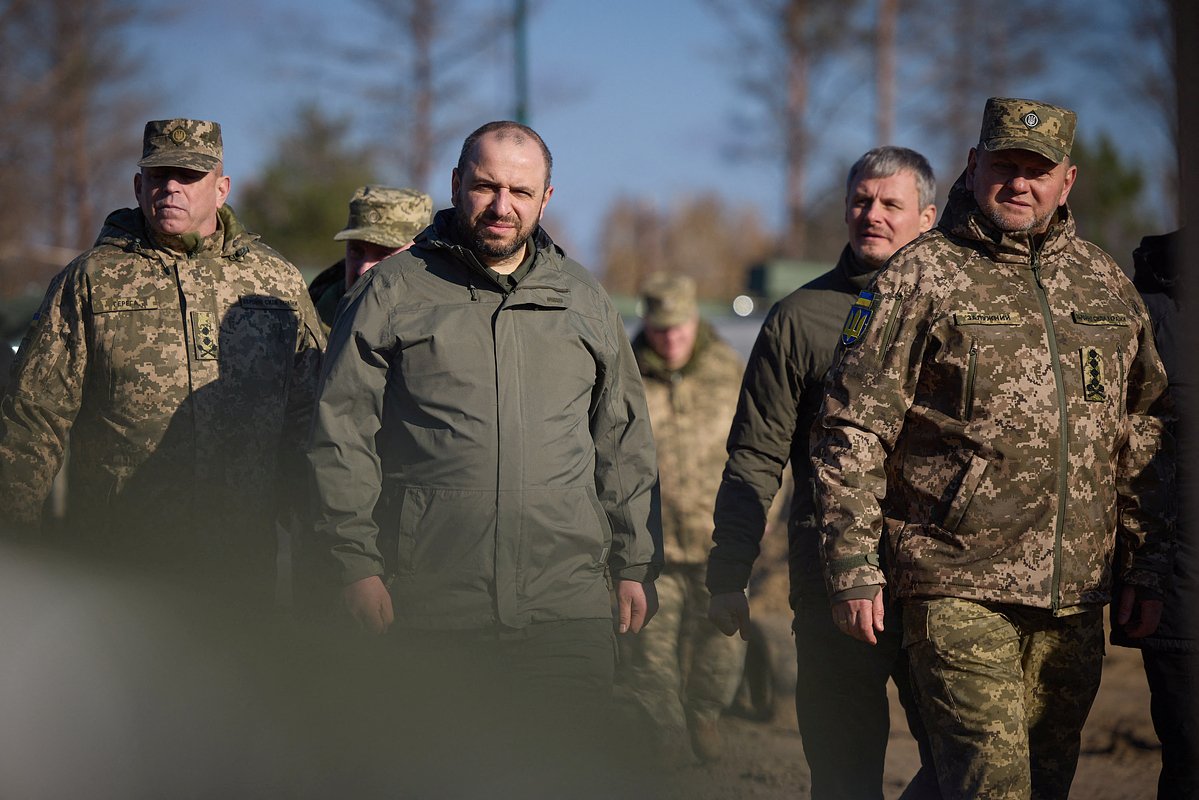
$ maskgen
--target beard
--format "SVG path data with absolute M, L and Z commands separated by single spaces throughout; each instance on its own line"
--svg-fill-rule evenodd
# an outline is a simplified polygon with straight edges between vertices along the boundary
M 989 205 L 985 207 L 979 204 L 983 214 L 996 228 L 1005 233 L 1039 233 L 1045 231 L 1059 210 L 1056 206 L 1042 216 L 1035 216 L 1029 221 L 1019 221 L 1004 213 L 997 207 Z
M 531 232 L 524 230 L 519 218 L 513 216 L 498 221 L 515 225 L 511 238 L 497 238 L 484 233 L 483 228 L 489 223 L 498 220 L 488 218 L 486 211 L 473 221 L 468 219 L 460 210 L 455 215 L 455 226 L 458 242 L 485 259 L 506 259 L 523 248 Z

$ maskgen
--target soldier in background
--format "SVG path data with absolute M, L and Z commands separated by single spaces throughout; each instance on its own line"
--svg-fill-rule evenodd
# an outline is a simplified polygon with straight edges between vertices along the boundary
M 5 524 L 27 531 L 37 528 L 50 485 L 69 447 L 69 493 L 64 546 L 72 552 L 108 559 L 115 567 L 131 567 L 213 597 L 266 609 L 274 600 L 276 547 L 274 520 L 280 505 L 296 505 L 289 493 L 304 485 L 302 447 L 311 416 L 324 339 L 299 271 L 243 227 L 227 204 L 231 178 L 223 174 L 221 130 L 215 122 L 174 119 L 147 122 L 134 190 L 139 206 L 109 214 L 94 247 L 71 262 L 53 281 L 20 347 L 12 381 L 0 404 L 0 510 Z
M 323 331 L 328 335 L 341 300 L 362 274 L 384 259 L 410 247 L 416 235 L 432 222 L 433 202 L 429 195 L 412 189 L 367 185 L 357 188 L 350 200 L 348 221 L 344 229 L 333 236 L 336 241 L 345 241 L 345 257 L 319 274 L 309 287 L 309 293 L 319 315 Z
M 1111 643 L 1118 645 L 1140 648 L 1151 693 L 1151 712 L 1154 728 L 1161 743 L 1162 767 L 1158 783 L 1158 800 L 1181 800 L 1199 797 L 1199 653 L 1195 617 L 1199 604 L 1199 553 L 1192 525 L 1188 524 L 1188 501 L 1179 491 L 1177 547 L 1168 591 L 1164 597 L 1162 622 L 1148 637 L 1132 638 L 1118 620 L 1123 611 L 1119 606 L 1112 605 Z M 1181 414 L 1193 408 L 1193 380 L 1183 364 L 1181 309 L 1177 290 L 1179 231 L 1143 238 L 1133 254 L 1134 268 L 1133 283 L 1146 304 L 1154 330 L 1154 340 L 1167 373 L 1171 397 Z M 1185 485 L 1180 469 L 1189 462 L 1190 429 L 1183 417 L 1175 426 L 1179 454 L 1177 487 Z
M 644 327 L 632 344 L 645 389 L 658 457 L 665 565 L 656 583 L 660 608 L 652 626 L 647 626 L 638 637 L 622 636 L 618 685 L 645 712 L 662 752 L 672 756 L 684 751 L 688 731 L 693 752 L 704 761 L 719 760 L 722 751 L 718 727 L 720 715 L 735 695 L 745 657 L 745 642 L 723 636 L 706 617 L 708 593 L 704 585 L 704 568 L 710 544 L 712 512 L 725 458 L 725 443 L 735 407 L 743 367 L 736 353 L 699 314 L 694 280 L 660 273 L 650 277 L 643 287 Z
M 1103 606 L 1111 599 L 1114 549 L 1118 538 L 1130 557 L 1116 569 L 1123 581 L 1116 624 L 1136 639 L 1157 627 L 1170 566 L 1172 458 L 1166 378 L 1142 300 L 1116 264 L 1096 246 L 1079 238 L 1066 203 L 1078 170 L 1069 162 L 1076 116 L 1066 109 L 1031 100 L 992 97 L 986 104 L 980 138 L 934 232 L 899 252 L 854 303 L 830 377 L 811 451 L 824 530 L 823 555 L 835 622 L 846 635 L 872 644 L 883 629 L 882 587 L 902 600 L 904 640 L 917 701 L 931 741 L 941 792 L 948 798 L 1005 797 L 1066 798 L 1079 756 L 1081 730 L 1098 689 L 1104 650 Z
M 745 589 L 765 531 L 767 510 L 779 489 L 785 464 L 790 463 L 795 487 L 788 520 L 790 593 L 797 660 L 796 711 L 815 800 L 881 798 L 886 749 L 890 732 L 887 680 L 894 680 L 921 753 L 922 767 L 904 797 L 938 797 L 926 736 L 911 699 L 897 606 L 887 606 L 888 628 L 874 647 L 844 638 L 833 624 L 819 558 L 819 533 L 808 457 L 809 437 L 823 394 L 823 378 L 832 360 L 842 322 L 855 297 L 895 252 L 932 226 L 936 218 L 934 174 L 925 157 L 909 149 L 885 145 L 867 152 L 848 170 L 844 216 L 849 240 L 834 269 L 787 296 L 772 308 L 753 347 L 729 441 L 728 460 L 716 504 L 714 541 L 706 583 L 712 593 L 711 618 L 727 635 L 749 636 L 750 616 Z

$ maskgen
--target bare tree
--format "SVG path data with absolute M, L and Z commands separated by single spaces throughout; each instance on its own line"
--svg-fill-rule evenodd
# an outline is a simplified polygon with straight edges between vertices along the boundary
M 120 186 L 128 197 L 128 158 L 137 152 L 132 120 L 138 119 L 142 105 L 128 89 L 136 76 L 123 44 L 134 22 L 148 24 L 138 4 L 106 0 L 9 0 L 0 4 L 0 188 L 10 200 L 0 227 L 0 257 L 6 270 L 21 269 L 16 253 L 29 253 L 34 246 L 82 250 L 94 240 L 101 217 Z M 27 281 L 44 282 L 40 275 L 10 276 L 7 285 L 18 289 Z
M 817 75 L 825 76 L 836 67 L 846 65 L 846 49 L 858 45 L 860 22 L 855 12 L 860 4 L 853 0 L 707 0 L 709 6 L 724 20 L 732 41 L 732 52 L 738 66 L 738 80 L 747 97 L 756 105 L 761 125 L 747 119 L 738 120 L 739 155 L 768 155 L 780 159 L 784 177 L 785 228 L 781 248 L 786 255 L 803 256 L 806 248 L 807 170 L 821 143 L 820 137 L 829 127 L 820 123 L 829 116 L 814 107 L 813 89 Z
M 895 102 L 897 33 L 900 9 L 900 0 L 879 0 L 875 29 L 876 135 L 878 144 L 890 144 L 893 140 L 895 129 Z

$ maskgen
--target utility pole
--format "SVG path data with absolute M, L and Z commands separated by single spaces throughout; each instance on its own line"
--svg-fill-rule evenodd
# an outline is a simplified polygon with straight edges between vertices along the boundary
M 528 86 L 527 63 L 527 0 L 514 0 L 514 15 L 513 19 L 514 37 L 515 121 L 524 124 L 528 124 Z

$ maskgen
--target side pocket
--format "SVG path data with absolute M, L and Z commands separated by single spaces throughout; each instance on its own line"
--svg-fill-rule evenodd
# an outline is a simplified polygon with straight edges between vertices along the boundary
M 987 460 L 975 454 L 971 454 L 969 463 L 959 485 L 954 497 L 947 510 L 942 526 L 946 530 L 952 532 L 957 529 L 968 507 L 988 465 Z
M 589 502 L 595 513 L 602 535 L 601 548 L 596 557 L 596 569 L 602 569 L 606 568 L 611 549 L 612 539 L 612 529 L 606 513 L 603 508 L 593 488 L 588 487 L 586 491 Z
M 426 503 L 424 497 L 405 486 L 398 493 L 392 505 L 392 513 L 397 528 L 395 545 L 396 557 L 394 572 L 398 575 L 411 575 L 415 574 L 416 529 Z
M 972 419 L 975 392 L 974 388 L 976 375 L 978 348 L 977 340 L 972 340 L 969 351 L 966 378 L 964 409 L 964 420 L 968 421 Z

